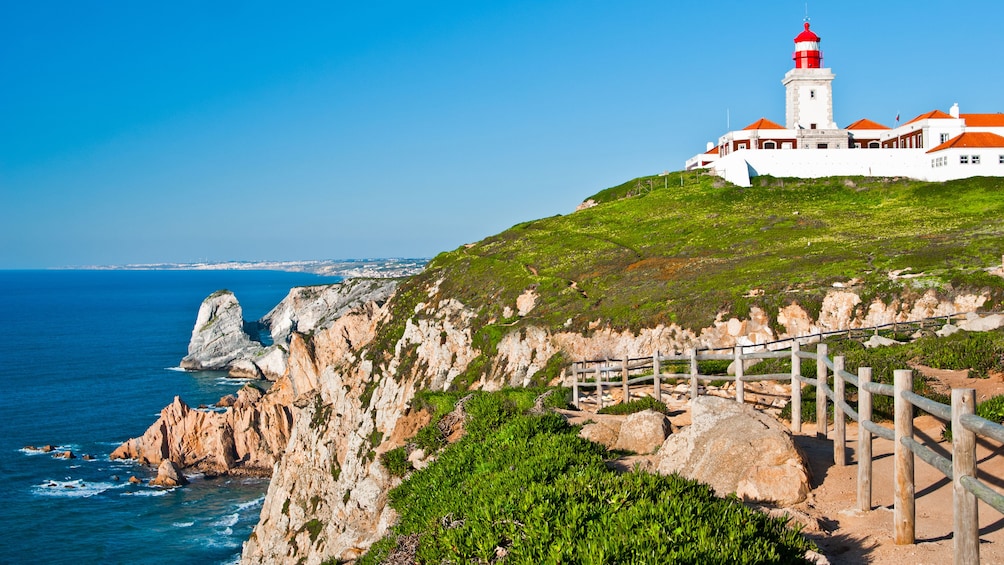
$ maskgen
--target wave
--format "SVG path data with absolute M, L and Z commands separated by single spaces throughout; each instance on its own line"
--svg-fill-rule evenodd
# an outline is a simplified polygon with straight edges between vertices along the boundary
M 37 495 L 42 496 L 77 498 L 88 498 L 112 489 L 122 488 L 126 485 L 119 483 L 97 482 L 86 482 L 80 479 L 65 481 L 47 480 L 40 484 L 32 487 L 32 492 Z
M 177 367 L 168 367 L 163 370 L 181 372 L 189 372 L 188 370 L 179 366 L 175 366 Z
M 224 527 L 228 529 L 233 526 L 237 524 L 239 517 L 238 513 L 233 513 L 223 517 L 219 520 L 210 525 L 216 526 L 220 526 Z
M 265 495 L 263 495 L 256 499 L 243 503 L 237 504 L 236 508 L 239 512 L 253 508 L 262 504 L 265 498 Z
M 150 488 L 152 489 L 148 489 L 126 492 L 120 493 L 124 496 L 153 497 L 163 496 L 174 490 L 173 488 L 169 489 L 154 489 Z
M 195 524 L 194 520 L 193 522 L 176 522 L 172 523 L 172 526 L 178 528 L 186 528 L 191 527 Z

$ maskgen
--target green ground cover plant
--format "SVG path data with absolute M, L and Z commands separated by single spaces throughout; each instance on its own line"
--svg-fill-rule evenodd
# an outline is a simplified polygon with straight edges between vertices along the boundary
M 465 438 L 443 450 L 432 465 L 414 473 L 390 494 L 391 503 L 401 515 L 391 534 L 373 546 L 357 563 L 364 565 L 380 563 L 395 547 L 400 536 L 419 535 L 416 563 L 490 563 L 535 564 L 542 563 L 588 564 L 625 563 L 800 563 L 812 544 L 783 521 L 750 509 L 734 498 L 717 498 L 708 486 L 676 476 L 651 475 L 639 472 L 619 474 L 606 468 L 603 447 L 579 438 L 576 429 L 555 413 L 527 414 L 518 409 L 519 402 L 501 393 L 482 394 L 466 401 L 468 433 Z
M 598 205 L 577 212 L 521 223 L 501 233 L 436 256 L 423 273 L 402 283 L 391 305 L 393 312 L 368 355 L 376 362 L 386 358 L 418 303 L 434 304 L 447 297 L 457 299 L 478 314 L 470 321 L 474 344 L 482 356 L 456 384 L 462 390 L 482 376 L 503 369 L 494 367 L 497 345 L 504 336 L 529 325 L 588 334 L 599 326 L 626 331 L 674 323 L 694 331 L 709 326 L 719 314 L 744 317 L 755 306 L 764 309 L 777 330 L 777 309 L 796 302 L 814 317 L 834 282 L 861 281 L 853 290 L 863 297 L 859 314 L 875 299 L 891 303 L 895 298 L 917 296 L 931 289 L 948 298 L 962 292 L 983 292 L 990 298 L 983 308 L 1000 308 L 1004 300 L 1004 280 L 985 271 L 999 265 L 1004 241 L 1004 183 L 998 178 L 976 178 L 940 183 L 860 177 L 815 179 L 756 178 L 754 187 L 738 187 L 700 173 L 689 172 L 635 179 L 591 196 Z M 527 289 L 537 293 L 536 307 L 524 317 L 504 314 Z M 892 280 L 890 273 L 903 269 L 918 277 Z
M 646 396 L 639 399 L 607 406 L 598 410 L 598 414 L 626 415 L 636 413 L 645 410 L 653 410 L 665 414 L 669 412 L 667 406 L 663 403 L 651 397 Z

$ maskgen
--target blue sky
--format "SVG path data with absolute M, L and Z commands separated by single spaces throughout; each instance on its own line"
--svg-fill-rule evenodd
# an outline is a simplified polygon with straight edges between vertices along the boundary
M 791 50 L 805 14 L 805 1 L 709 3 L 599 0 L 335 2 L 179 1 L 171 2 L 0 2 L 0 269 L 211 260 L 280 260 L 429 256 L 487 236 L 525 220 L 569 212 L 593 192 L 644 175 L 682 168 L 683 162 L 725 131 L 727 114 L 734 129 L 763 117 L 784 123 L 783 74 L 792 67 Z M 841 126 L 865 117 L 893 126 L 897 111 L 905 119 L 958 102 L 964 112 L 1004 112 L 1003 34 L 1004 2 L 978 0 L 965 3 L 849 0 L 808 3 L 813 28 L 822 38 L 824 65 L 834 70 L 835 119 Z

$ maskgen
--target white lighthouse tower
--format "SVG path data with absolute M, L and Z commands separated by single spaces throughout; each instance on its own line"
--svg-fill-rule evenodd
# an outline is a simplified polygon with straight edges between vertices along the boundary
M 841 143 L 840 136 L 832 137 L 838 128 L 833 118 L 832 80 L 835 76 L 830 69 L 822 68 L 822 53 L 820 49 L 820 37 L 810 30 L 810 24 L 805 22 L 803 31 L 794 39 L 795 47 L 793 58 L 795 65 L 785 76 L 782 82 L 786 89 L 786 129 L 800 130 L 800 148 L 841 148 L 846 142 Z

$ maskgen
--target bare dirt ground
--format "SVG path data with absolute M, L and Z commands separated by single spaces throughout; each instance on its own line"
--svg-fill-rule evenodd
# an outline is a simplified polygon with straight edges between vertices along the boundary
M 891 441 L 878 438 L 873 439 L 873 468 L 872 509 L 857 510 L 857 425 L 851 421 L 847 427 L 847 465 L 839 468 L 833 464 L 832 424 L 827 438 L 817 438 L 813 424 L 804 425 L 801 433 L 795 435 L 796 442 L 806 455 L 813 477 L 813 489 L 807 501 L 793 508 L 809 517 L 810 526 L 804 530 L 831 564 L 921 565 L 925 564 L 946 565 L 953 560 L 953 499 L 951 482 L 938 471 L 918 458 L 915 462 L 916 520 L 916 544 L 896 545 L 893 540 L 893 446 Z M 965 371 L 946 371 L 915 367 L 931 380 L 934 387 L 946 392 L 953 388 L 976 388 L 978 401 L 1004 393 L 1004 379 L 999 373 L 987 379 L 969 379 Z M 980 501 L 979 510 L 981 563 L 1004 563 L 1004 516 Z M 1004 446 L 991 440 L 980 439 L 977 454 L 980 480 L 1000 491 L 1004 491 Z M 769 412 L 777 413 L 777 406 L 787 399 L 786 386 L 773 383 L 748 383 L 745 400 Z M 915 435 L 944 456 L 950 458 L 951 445 L 941 440 L 942 423 L 929 415 L 915 420 Z M 690 417 L 683 394 L 669 395 L 670 417 L 674 427 L 689 425 Z M 620 401 L 619 387 L 607 390 L 607 403 Z M 730 396 L 735 392 L 727 388 L 709 393 Z M 650 390 L 632 389 L 632 394 L 650 394 Z

